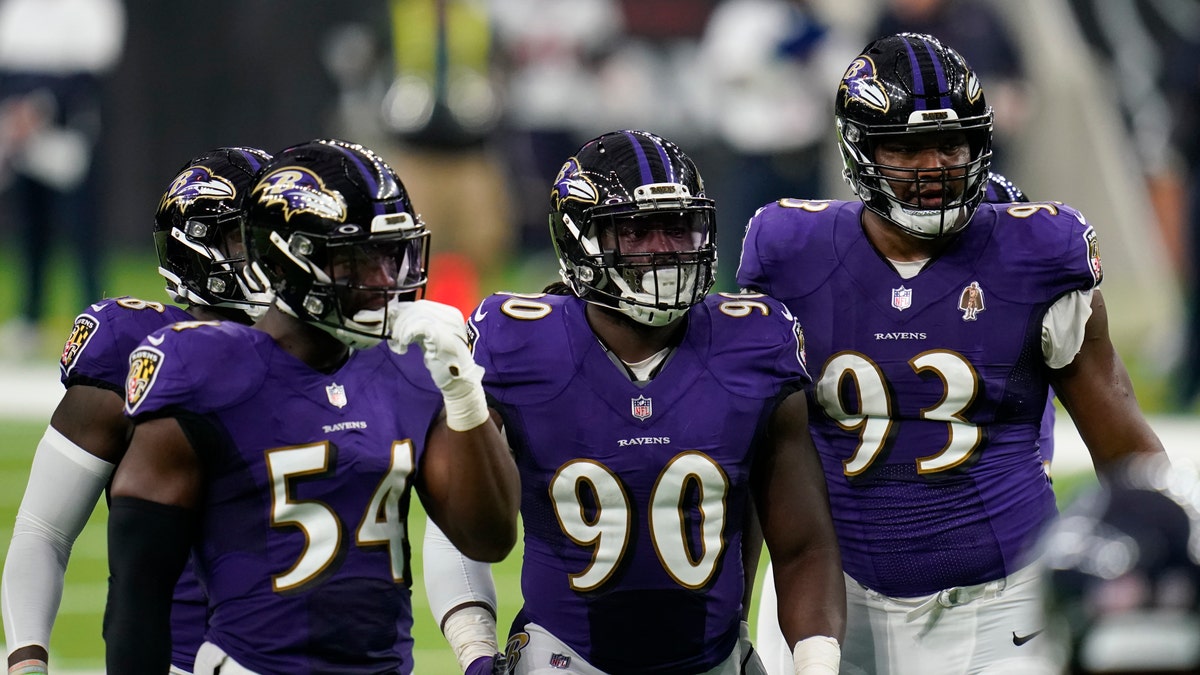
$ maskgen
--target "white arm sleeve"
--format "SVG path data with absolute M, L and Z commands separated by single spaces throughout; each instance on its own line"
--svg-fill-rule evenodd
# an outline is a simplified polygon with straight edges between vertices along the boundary
M 1082 346 L 1086 324 L 1091 315 L 1092 289 L 1068 293 L 1053 304 L 1049 309 L 1043 319 L 1041 335 L 1041 343 L 1045 362 L 1052 370 L 1064 367 L 1072 362 Z
M 432 520 L 427 518 L 422 554 L 425 573 L 425 586 L 431 610 L 464 671 L 478 657 L 495 655 L 498 651 L 496 623 L 496 592 L 490 564 L 473 561 L 462 554 L 448 539 Z M 486 604 L 487 610 L 477 605 Z
M 479 603 L 487 606 L 494 616 L 496 607 L 496 591 L 490 565 L 469 559 L 454 546 L 432 520 L 427 518 L 422 556 L 427 597 L 434 617 L 440 626 L 452 609 L 467 603 Z
M 37 645 L 48 647 L 53 622 L 61 601 L 64 576 L 72 546 L 88 519 L 115 466 L 98 458 L 76 445 L 49 425 L 36 450 L 25 493 L 18 511 L 0 585 L 0 605 L 2 609 L 6 645 L 9 652 L 24 646 Z

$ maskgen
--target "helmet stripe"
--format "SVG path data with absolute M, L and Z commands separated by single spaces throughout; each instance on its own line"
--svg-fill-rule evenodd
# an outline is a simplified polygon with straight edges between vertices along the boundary
M 624 132 L 631 144 L 637 158 L 637 162 L 643 184 L 654 182 L 650 165 L 641 144 L 641 136 L 630 132 Z
M 925 110 L 930 108 L 926 97 L 931 96 L 935 93 L 940 93 L 938 108 L 953 108 L 953 102 L 948 95 L 950 88 L 943 64 L 934 48 L 935 44 L 922 40 L 905 40 L 904 42 L 913 76 L 914 96 L 914 108 L 918 110 Z M 918 42 L 923 49 L 924 55 L 928 57 L 928 64 L 923 67 L 921 63 L 925 60 L 914 50 L 913 42 Z M 926 77 L 933 78 L 931 84 L 937 87 L 926 93 Z
M 913 80 L 914 108 L 918 110 L 923 110 L 927 108 L 925 98 L 924 76 L 916 53 L 910 40 L 903 40 L 908 57 Z
M 927 42 L 923 42 L 924 47 L 929 56 L 932 63 L 938 87 L 936 91 L 944 93 L 940 98 L 940 108 L 952 108 L 953 104 L 948 94 L 950 89 L 943 65 L 942 60 L 934 50 L 934 44 Z

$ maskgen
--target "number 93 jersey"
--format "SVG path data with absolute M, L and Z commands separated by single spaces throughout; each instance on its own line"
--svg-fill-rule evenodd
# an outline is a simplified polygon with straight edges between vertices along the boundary
M 783 200 L 759 210 L 748 226 L 737 282 L 779 298 L 805 326 L 809 361 L 818 381 L 809 400 L 812 435 L 822 457 L 845 570 L 866 587 L 892 597 L 913 597 L 1005 577 L 1028 563 L 1028 548 L 1055 511 L 1054 497 L 1036 446 L 1050 375 L 1041 348 L 1042 322 L 1050 305 L 1067 294 L 1092 289 L 1102 278 L 1095 233 L 1075 210 L 1057 203 L 982 204 L 967 227 L 915 276 L 905 279 L 875 250 L 861 229 L 861 202 Z
M 743 579 L 740 544 L 750 496 L 749 476 L 755 445 L 779 399 L 808 384 L 797 325 L 782 305 L 762 295 L 713 295 L 688 311 L 683 339 L 651 381 L 635 383 L 611 357 L 588 325 L 585 302 L 574 296 L 496 294 L 484 300 L 471 319 L 468 331 L 477 362 L 486 369 L 484 384 L 494 407 L 500 412 L 521 474 L 525 541 L 522 582 L 525 605 L 513 631 L 530 621 L 546 628 L 593 665 L 607 672 L 703 672 L 728 657 L 738 637 Z
M 203 525 L 195 556 L 197 572 L 210 597 L 209 639 L 245 667 L 261 673 L 368 673 L 412 671 L 409 548 L 406 525 L 412 483 L 422 456 L 428 431 L 442 409 L 442 398 L 424 367 L 419 349 L 399 357 L 383 346 L 353 353 L 335 373 L 319 373 L 281 349 L 267 333 L 229 322 L 178 323 L 150 335 L 131 356 L 126 391 L 126 413 L 134 417 L 175 416 L 204 464 Z

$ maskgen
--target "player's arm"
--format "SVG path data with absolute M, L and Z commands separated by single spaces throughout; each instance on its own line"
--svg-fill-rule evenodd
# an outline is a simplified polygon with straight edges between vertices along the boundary
M 744 575 L 741 619 L 748 622 L 752 605 L 755 581 L 760 561 L 763 542 L 762 530 L 752 501 L 744 519 L 742 530 L 742 562 Z
M 458 550 L 473 560 L 497 563 L 508 554 L 516 543 L 520 488 L 518 473 L 509 449 L 496 424 L 486 421 L 463 431 L 453 430 L 444 415 L 430 432 L 416 485 L 427 512 Z M 481 399 L 486 420 L 492 413 Z
M 9 668 L 21 664 L 26 672 L 34 672 L 48 660 L 48 643 L 62 596 L 65 572 L 72 547 L 89 518 L 126 444 L 129 423 L 122 411 L 122 398 L 117 392 L 99 387 L 77 385 L 69 387 L 52 415 L 51 421 L 36 449 L 24 495 L 18 511 L 3 573 L 2 603 Z
M 1063 367 L 1051 370 L 1051 382 L 1057 395 L 1070 415 L 1091 455 L 1097 471 L 1102 473 L 1117 460 L 1128 454 L 1163 452 L 1162 444 L 1145 419 L 1138 405 L 1129 375 L 1109 337 L 1107 310 L 1099 289 L 1093 291 L 1090 303 L 1091 313 L 1085 324 L 1082 342 L 1073 360 Z
M 482 384 L 484 370 L 474 360 L 467 345 L 465 323 L 458 309 L 430 301 L 400 302 L 388 308 L 393 320 L 393 337 L 388 346 L 401 354 L 414 342 L 420 346 L 426 367 L 443 396 L 444 413 L 431 429 L 415 485 L 427 513 L 461 552 L 473 559 L 486 562 L 502 561 L 516 543 L 520 487 L 516 465 L 488 406 Z
M 824 476 L 818 455 L 808 430 L 807 402 L 803 392 L 795 392 L 782 402 L 771 417 L 767 440 L 756 461 L 752 478 L 757 508 L 764 538 L 772 559 L 775 585 L 777 589 L 780 627 L 796 661 L 796 673 L 831 675 L 837 673 L 846 617 L 845 590 L 839 548 L 833 526 Z
M 424 563 L 426 592 L 432 614 L 453 650 L 464 673 L 491 673 L 499 651 L 496 620 L 496 591 L 490 564 L 471 560 L 459 552 L 432 520 L 427 520 L 422 555 Z
M 202 469 L 197 455 L 177 418 L 163 417 L 140 421 L 135 427 L 129 448 L 113 476 L 108 533 L 110 580 L 103 632 L 106 643 L 106 661 L 108 673 L 160 675 L 171 667 L 170 611 L 174 587 L 185 565 L 198 525 L 197 509 L 202 487 Z

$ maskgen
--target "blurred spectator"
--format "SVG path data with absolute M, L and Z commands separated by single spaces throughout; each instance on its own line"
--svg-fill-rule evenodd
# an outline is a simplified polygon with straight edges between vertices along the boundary
M 497 284 L 509 260 L 513 239 L 513 226 L 503 168 L 492 142 L 500 121 L 503 104 L 493 68 L 493 30 L 486 0 L 389 0 L 394 77 L 384 100 L 384 124 L 399 143 L 391 163 L 403 174 L 417 210 L 437 231 L 431 250 L 429 297 L 470 312 L 483 296 L 482 285 L 489 293 Z
M 1197 284 L 1200 271 L 1200 128 L 1195 112 L 1200 102 L 1200 5 L 1193 2 L 1165 2 L 1138 0 L 1116 3 L 1093 0 L 1069 0 L 1082 31 L 1108 76 L 1104 79 L 1112 85 L 1136 152 L 1132 167 L 1142 174 L 1167 251 L 1173 254 L 1172 264 L 1186 284 L 1187 305 L 1179 368 L 1175 372 L 1171 404 L 1183 409 L 1191 409 L 1200 393 L 1200 291 Z
M 545 186 L 552 183 L 563 162 L 599 125 L 599 111 L 602 103 L 599 87 L 598 65 L 622 37 L 624 30 L 623 16 L 615 0 L 505 0 L 491 5 L 507 94 L 503 149 L 508 166 L 518 245 L 523 254 L 549 253 L 546 216 L 549 200 Z M 531 262 L 530 268 L 549 268 L 540 261 Z
M 1020 177 L 1012 174 L 1012 168 L 1008 159 L 1010 140 L 1019 133 L 1030 114 L 1024 66 L 1010 27 L 986 0 L 888 0 L 887 6 L 879 17 L 874 34 L 885 35 L 904 31 L 926 33 L 937 37 L 961 53 L 986 85 L 986 97 L 995 112 L 993 147 L 993 169 L 1021 182 Z
M 0 348 L 19 359 L 33 354 L 41 347 L 39 324 L 45 313 L 47 265 L 57 242 L 64 242 L 74 256 L 81 284 L 82 300 L 101 297 L 100 276 L 103 259 L 103 229 L 97 218 L 96 200 L 98 193 L 94 151 L 101 132 L 101 97 L 104 77 L 116 63 L 122 51 L 125 28 L 125 9 L 119 0 L 0 0 L 0 184 L 7 184 L 23 268 L 20 315 L 3 327 Z
M 727 0 L 718 5 L 709 19 L 701 45 L 702 70 L 711 83 L 710 123 L 723 159 L 706 165 L 720 167 L 709 180 L 710 194 L 718 200 L 719 245 L 718 291 L 735 290 L 733 280 L 746 223 L 758 208 L 781 197 L 825 198 L 832 187 L 824 184 L 833 116 L 833 99 L 812 93 L 828 91 L 861 45 L 825 21 L 817 8 L 805 0 Z

